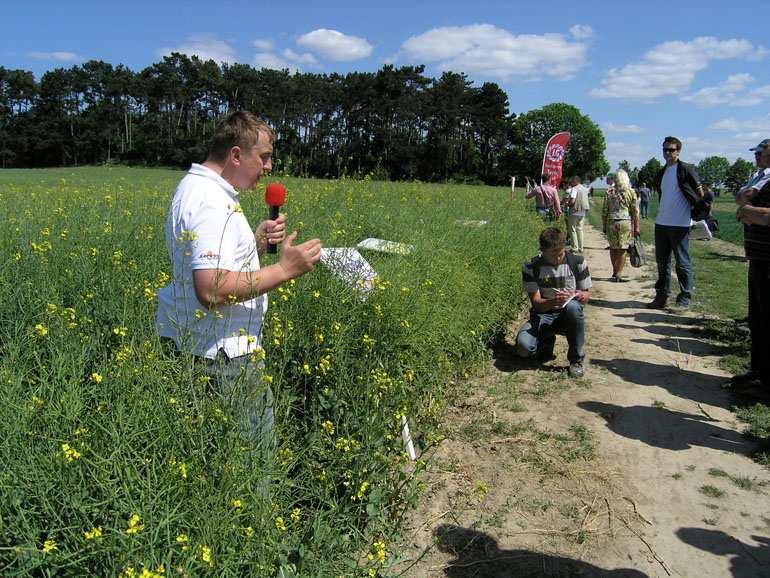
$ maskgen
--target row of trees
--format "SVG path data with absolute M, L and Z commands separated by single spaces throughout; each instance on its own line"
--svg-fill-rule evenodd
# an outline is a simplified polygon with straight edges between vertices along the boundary
M 286 173 L 304 176 L 374 175 L 378 178 L 436 180 L 474 180 L 501 184 L 512 174 L 536 176 L 540 171 L 544 146 L 551 134 L 566 129 L 573 134 L 564 172 L 592 178 L 609 170 L 604 157 L 605 141 L 597 125 L 569 104 L 555 104 L 521 115 L 510 114 L 507 94 L 493 82 L 474 87 L 464 74 L 445 72 L 438 80 L 424 76 L 424 66 L 384 67 L 376 72 L 355 72 L 344 75 L 301 73 L 254 68 L 243 64 L 221 64 L 175 53 L 139 72 L 100 61 L 47 71 L 37 83 L 30 71 L 0 69 L 0 162 L 2 166 L 31 167 L 123 162 L 151 165 L 183 166 L 204 159 L 206 143 L 218 120 L 229 111 L 243 109 L 257 113 L 277 129 L 276 155 Z
M 698 172 L 702 182 L 713 188 L 720 188 L 725 187 L 732 192 L 736 191 L 747 181 L 754 169 L 754 165 L 748 161 L 739 157 L 732 165 L 727 158 L 719 156 L 710 156 L 701 160 L 697 167 Z M 620 162 L 618 168 L 626 170 L 633 182 L 638 184 L 643 182 L 652 187 L 655 176 L 663 166 L 657 158 L 650 158 L 641 169 L 637 167 L 630 168 L 630 163 L 625 160 Z

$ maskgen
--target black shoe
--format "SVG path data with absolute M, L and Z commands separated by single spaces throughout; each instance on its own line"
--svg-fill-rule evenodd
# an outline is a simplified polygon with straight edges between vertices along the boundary
M 646 304 L 646 308 L 651 309 L 663 309 L 666 305 L 667 299 L 663 297 L 656 296 L 650 303 Z
M 568 373 L 570 377 L 576 379 L 584 377 L 584 370 L 582 362 L 574 362 L 576 363 L 571 363 L 568 369 Z
M 536 361 L 541 362 L 548 362 L 556 359 L 556 355 L 554 353 L 552 349 L 547 351 L 538 351 L 534 356 Z

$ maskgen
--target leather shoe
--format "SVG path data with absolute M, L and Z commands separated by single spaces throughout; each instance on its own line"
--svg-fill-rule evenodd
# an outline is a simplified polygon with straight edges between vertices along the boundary
M 665 308 L 667 299 L 661 298 L 656 296 L 650 303 L 646 304 L 646 309 L 661 309 Z

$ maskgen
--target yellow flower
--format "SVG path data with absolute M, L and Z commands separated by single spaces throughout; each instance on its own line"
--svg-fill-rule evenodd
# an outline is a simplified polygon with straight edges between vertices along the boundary
M 136 534 L 143 529 L 143 526 L 140 522 L 140 517 L 136 514 L 132 514 L 128 522 L 128 526 L 125 532 L 130 535 Z
M 315 335 L 315 340 L 319 343 L 323 343 L 324 339 L 324 335 L 323 333 L 319 333 Z
M 34 406 L 39 409 L 40 408 L 44 405 L 44 400 L 41 398 L 35 395 L 32 396 L 32 401 Z
M 254 536 L 255 532 L 253 528 L 254 527 L 249 526 L 244 529 L 244 534 L 247 539 L 250 539 Z
M 365 481 L 360 485 L 355 497 L 359 500 L 361 500 L 364 496 L 369 486 L 369 482 Z
M 61 444 L 61 449 L 64 457 L 67 463 L 71 463 L 73 461 L 82 457 L 81 453 L 75 449 L 71 447 L 68 443 Z
M 35 332 L 38 336 L 43 337 L 47 336 L 49 332 L 48 328 L 45 325 L 41 324 L 36 324 L 34 328 Z
M 189 539 L 187 535 L 185 534 L 179 534 L 176 538 L 176 543 L 180 546 L 183 551 L 186 551 L 188 548 Z
M 52 303 L 48 303 L 46 307 L 47 311 L 50 313 L 55 313 L 57 310 L 57 305 Z
M 233 509 L 238 510 L 242 509 L 243 504 L 242 504 L 242 500 L 234 498 L 230 500 L 230 505 Z
M 385 544 L 381 541 L 375 541 L 372 546 L 371 551 L 367 556 L 369 560 L 381 564 L 384 562 L 387 553 Z
M 211 567 L 213 567 L 213 562 L 212 551 L 210 547 L 203 545 L 198 545 L 198 553 L 202 561 L 206 563 Z
M 279 516 L 275 520 L 275 525 L 278 530 L 282 532 L 286 532 L 287 530 L 283 518 Z
M 117 326 L 112 329 L 113 334 L 123 337 L 126 336 L 127 332 L 127 328 L 123 326 Z
M 262 376 L 262 381 L 268 384 L 272 384 L 273 382 L 273 377 L 270 375 L 266 374 Z
M 320 298 L 321 294 L 318 290 L 312 292 L 312 296 L 317 299 L 318 298 Z
M 299 523 L 301 516 L 301 512 L 300 508 L 294 508 L 291 513 L 291 518 L 292 522 L 297 523 Z
M 93 382 L 97 383 L 97 384 L 102 382 L 103 380 L 103 376 L 97 372 L 93 372 L 90 377 Z
M 102 527 L 94 527 L 90 530 L 84 532 L 84 537 L 86 541 L 101 538 L 103 534 Z
M 324 433 L 330 436 L 334 434 L 335 430 L 334 426 L 332 422 L 328 420 L 326 420 L 321 424 L 321 428 Z
M 52 539 L 49 539 L 44 542 L 43 547 L 42 549 L 44 553 L 48 554 L 58 550 L 58 546 L 56 542 Z

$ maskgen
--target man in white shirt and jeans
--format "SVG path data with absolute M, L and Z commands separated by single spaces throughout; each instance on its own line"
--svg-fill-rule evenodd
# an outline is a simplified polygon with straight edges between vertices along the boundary
M 567 191 L 568 195 L 566 199 L 566 203 L 569 208 L 567 219 L 567 236 L 572 250 L 577 252 L 582 253 L 584 246 L 583 222 L 589 207 L 589 202 L 588 189 L 581 184 L 581 180 L 578 176 L 574 176 L 569 180 L 570 187 Z
M 252 452 L 268 457 L 274 448 L 272 392 L 268 383 L 262 383 L 260 372 L 265 351 L 261 348 L 262 324 L 267 308 L 266 292 L 313 269 L 320 256 L 321 244 L 317 238 L 294 246 L 296 231 L 285 238 L 285 215 L 261 222 L 254 232 L 240 208 L 238 189 L 252 189 L 263 173 L 272 169 L 273 133 L 265 123 L 249 112 L 240 111 L 228 115 L 215 129 L 205 163 L 193 165 L 179 184 L 172 199 L 165 229 L 166 244 L 173 266 L 172 281 L 158 293 L 156 328 L 161 337 L 173 340 L 179 352 L 195 355 L 212 378 L 214 389 L 231 409 Z M 260 269 L 259 257 L 269 245 L 281 243 L 281 252 L 277 263 Z
M 656 176 L 656 187 L 660 195 L 660 202 L 655 225 L 655 250 L 658 273 L 658 279 L 655 285 L 656 295 L 652 302 L 646 304 L 649 309 L 661 309 L 665 307 L 670 289 L 671 277 L 670 268 L 672 252 L 676 262 L 675 268 L 680 290 L 675 303 L 682 308 L 690 307 L 693 287 L 693 277 L 692 266 L 689 254 L 689 232 L 691 223 L 692 207 L 702 201 L 703 193 L 698 175 L 694 166 L 679 160 L 682 144 L 680 140 L 669 135 L 664 140 L 662 147 L 666 164 Z

